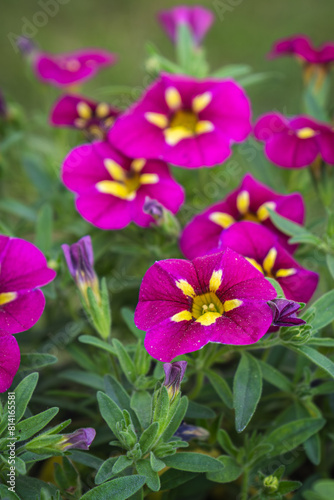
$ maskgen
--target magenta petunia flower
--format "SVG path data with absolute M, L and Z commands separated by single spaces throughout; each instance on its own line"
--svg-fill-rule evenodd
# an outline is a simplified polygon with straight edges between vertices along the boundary
M 135 313 L 135 323 L 138 328 L 146 330 L 145 347 L 151 356 L 165 362 L 169 362 L 177 356 L 198 350 L 210 342 L 237 345 L 248 345 L 256 342 L 267 332 L 272 320 L 272 312 L 266 302 L 276 297 L 276 291 L 257 269 L 250 265 L 247 260 L 230 249 L 221 252 L 198 258 L 192 261 L 173 259 L 156 262 L 145 274 L 140 290 L 139 301 Z
M 45 304 L 45 298 L 39 287 L 45 285 L 54 279 L 56 272 L 47 267 L 47 262 L 41 251 L 32 244 L 21 239 L 0 235 L 0 344 L 0 391 L 3 392 L 8 389 L 19 366 L 20 360 L 20 354 L 18 344 L 12 335 L 29 329 L 36 323 L 42 314 Z
M 166 163 L 159 161 L 145 160 L 141 158 L 134 159 L 126 157 L 104 141 L 82 145 L 72 150 L 63 162 L 61 177 L 66 187 L 77 194 L 76 207 L 81 216 L 94 225 L 102 229 L 122 229 L 133 220 L 138 226 L 147 227 L 155 220 L 152 216 L 144 213 L 143 208 L 147 196 L 156 200 L 173 213 L 177 212 L 184 200 L 184 190 L 172 177 Z
M 302 267 L 280 244 L 277 237 L 264 226 L 247 221 L 243 221 L 230 227 L 221 234 L 220 241 L 220 249 L 226 248 L 230 248 L 247 258 L 250 263 L 267 277 L 276 279 L 282 288 L 287 299 L 307 303 L 311 298 L 317 286 L 319 277 L 317 273 L 308 270 Z
M 269 113 L 260 117 L 254 127 L 254 134 L 257 139 L 265 142 L 265 153 L 269 160 L 281 167 L 286 168 L 300 168 L 308 166 L 320 155 L 324 161 L 330 164 L 334 164 L 334 132 L 330 126 L 326 123 L 316 121 L 312 118 L 304 116 L 299 116 L 289 119 L 278 113 Z
M 185 24 L 191 32 L 193 38 L 194 44 L 198 46 L 211 26 L 214 20 L 214 17 L 211 11 L 200 6 L 178 6 L 168 10 L 163 10 L 158 13 L 158 20 L 168 35 L 174 43 L 177 43 L 178 29 L 180 25 Z
M 314 47 L 309 37 L 302 35 L 297 35 L 282 39 L 275 42 L 270 53 L 267 55 L 271 59 L 282 56 L 289 55 L 295 56 L 310 64 L 327 65 L 334 61 L 334 42 L 325 43 L 318 48 Z
M 60 127 L 64 126 L 77 129 L 84 131 L 89 138 L 101 139 L 105 139 L 107 132 L 113 124 L 116 118 L 121 112 L 117 109 L 104 102 L 97 102 L 78 95 L 68 94 L 60 97 L 56 102 L 51 110 L 50 121 L 51 125 Z
M 42 52 L 37 52 L 33 62 L 35 73 L 40 80 L 59 87 L 65 87 L 80 83 L 93 77 L 102 68 L 113 65 L 116 61 L 115 54 L 99 49 L 83 49 L 74 52 L 54 55 Z
M 185 76 L 163 74 L 146 92 L 142 98 L 117 120 L 109 133 L 109 141 L 129 156 L 160 159 L 185 168 L 194 168 L 217 165 L 227 159 L 231 153 L 231 143 L 245 140 L 251 131 L 250 120 L 251 111 L 249 101 L 244 91 L 233 80 L 199 80 Z
M 221 232 L 236 222 L 244 220 L 249 220 L 263 224 L 278 236 L 280 243 L 291 252 L 296 249 L 298 245 L 288 245 L 289 237 L 278 230 L 272 223 L 269 217 L 268 208 L 270 208 L 279 214 L 299 224 L 303 224 L 305 210 L 302 196 L 298 193 L 283 195 L 271 190 L 266 186 L 255 179 L 250 174 L 246 174 L 238 188 L 230 193 L 225 199 L 211 206 L 201 213 L 195 216 L 183 230 L 180 240 L 180 247 L 186 258 L 192 259 L 210 252 L 218 247 L 219 239 Z

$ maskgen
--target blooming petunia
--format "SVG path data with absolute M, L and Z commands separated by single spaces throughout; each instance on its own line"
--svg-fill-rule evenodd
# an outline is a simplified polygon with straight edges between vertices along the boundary
M 297 223 L 302 224 L 304 220 L 304 204 L 302 196 L 298 193 L 283 195 L 271 190 L 266 186 L 253 178 L 250 174 L 246 174 L 238 188 L 230 193 L 225 199 L 211 206 L 201 213 L 195 216 L 184 229 L 180 239 L 180 247 L 186 258 L 192 259 L 198 256 L 203 255 L 217 248 L 221 232 L 236 222 L 243 220 L 249 220 L 263 224 L 278 235 L 280 243 L 291 252 L 298 246 L 287 244 L 289 237 L 278 230 L 272 223 L 267 209 L 270 208 L 279 214 Z
M 314 47 L 309 37 L 302 35 L 294 35 L 294 36 L 282 39 L 275 42 L 270 53 L 267 55 L 271 59 L 282 56 L 289 55 L 295 56 L 310 64 L 327 65 L 334 62 L 334 43 L 332 42 L 325 43 L 318 48 Z
M 312 118 L 305 116 L 297 116 L 291 119 L 288 119 L 279 113 L 268 113 L 259 118 L 254 127 L 254 134 L 257 139 L 265 142 L 265 153 L 269 160 L 281 167 L 294 169 L 308 166 L 314 162 L 319 155 L 321 156 L 324 161 L 330 164 L 334 165 L 334 130 L 326 123 L 317 121 Z
M 156 200 L 173 213 L 177 212 L 184 200 L 184 190 L 172 177 L 166 163 L 159 161 L 146 160 L 141 158 L 128 158 L 105 142 L 95 142 L 77 147 L 70 152 L 63 163 L 61 177 L 66 187 L 77 194 L 76 207 L 81 216 L 94 225 L 102 229 L 122 229 L 133 220 L 138 226 L 147 227 L 154 222 L 154 217 L 143 212 L 143 207 L 147 196 Z
M 103 102 L 97 102 L 78 95 L 68 94 L 60 97 L 53 106 L 50 117 L 50 121 L 51 125 L 59 127 L 66 126 L 84 131 L 90 138 L 99 139 L 104 139 L 107 132 L 113 124 L 120 111 L 107 103 Z
M 177 43 L 179 25 L 186 25 L 190 31 L 195 45 L 198 46 L 211 26 L 214 20 L 214 17 L 211 11 L 200 6 L 178 6 L 168 10 L 163 10 L 158 13 L 158 19 L 164 29 L 173 42 Z
M 243 221 L 230 227 L 221 234 L 220 241 L 220 248 L 230 248 L 247 258 L 248 261 L 265 276 L 276 279 L 282 288 L 287 299 L 299 302 L 308 302 L 311 298 L 317 286 L 319 277 L 317 273 L 308 270 L 302 267 L 280 244 L 277 237 L 269 230 L 264 226 L 247 221 Z
M 99 49 L 89 49 L 80 50 L 73 52 L 56 55 L 42 52 L 37 52 L 34 57 L 33 62 L 34 70 L 38 78 L 42 81 L 47 82 L 59 87 L 65 87 L 74 85 L 91 78 L 101 69 L 112 65 L 116 62 L 116 58 L 115 54 Z
M 53 270 L 47 267 L 47 262 L 41 251 L 32 244 L 21 239 L 0 235 L 0 345 L 0 391 L 2 392 L 8 389 L 19 366 L 20 360 L 20 354 L 18 344 L 12 335 L 29 329 L 38 321 L 44 309 L 45 303 L 44 295 L 39 288 L 53 280 L 56 274 Z
M 297 302 L 285 299 L 274 299 L 270 301 L 269 300 L 268 304 L 272 310 L 273 315 L 272 326 L 277 327 L 284 327 L 301 325 L 306 323 L 305 321 L 297 317 L 297 313 L 300 308 L 300 304 Z
M 232 142 L 240 142 L 246 139 L 251 130 L 250 119 L 251 112 L 249 101 L 244 91 L 234 81 L 214 79 L 200 80 L 186 76 L 162 74 L 160 78 L 145 92 L 144 96 L 119 118 L 108 134 L 111 143 L 130 157 L 136 157 L 160 159 L 185 168 L 198 168 L 204 166 L 215 166 L 230 157 Z
M 169 362 L 177 356 L 198 350 L 210 342 L 237 345 L 248 345 L 256 342 L 267 332 L 272 320 L 272 312 L 266 302 L 276 297 L 276 291 L 257 269 L 241 256 L 228 248 L 221 252 L 197 258 L 192 261 L 173 259 L 158 261 L 146 272 L 141 285 L 138 304 L 135 313 L 135 325 L 146 332 L 145 347 L 151 356 L 163 362 Z

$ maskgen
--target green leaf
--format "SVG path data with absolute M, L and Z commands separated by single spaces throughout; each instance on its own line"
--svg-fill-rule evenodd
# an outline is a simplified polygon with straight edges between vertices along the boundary
M 160 479 L 158 473 L 152 470 L 150 463 L 148 460 L 139 460 L 136 464 L 136 468 L 138 473 L 146 478 L 146 483 L 149 488 L 153 491 L 159 491 L 160 487 Z
M 27 353 L 21 355 L 21 361 L 20 368 L 24 370 L 25 369 L 39 369 L 49 365 L 54 364 L 58 361 L 57 357 L 49 354 L 43 353 Z
M 168 425 L 163 434 L 162 439 L 165 442 L 169 441 L 173 436 L 181 424 L 187 412 L 189 402 L 187 396 L 182 396 L 180 400 L 179 404 L 171 420 Z
M 302 483 L 298 481 L 281 481 L 278 488 L 277 492 L 282 495 L 285 495 L 291 492 L 296 490 L 302 486 Z
M 101 466 L 98 471 L 95 477 L 95 484 L 99 485 L 111 478 L 114 473 L 113 472 L 113 467 L 119 457 L 117 456 L 115 457 L 111 457 L 106 460 Z
M 170 405 L 169 397 L 167 389 L 164 385 L 162 385 L 159 394 L 155 403 L 153 403 L 154 410 L 153 417 L 153 421 L 159 422 L 161 429 L 166 422 L 168 418 L 169 409 Z
M 120 383 L 111 375 L 106 375 L 104 378 L 105 389 L 105 393 L 117 404 L 120 409 L 124 410 L 124 409 L 128 410 L 131 416 L 133 423 L 136 428 L 140 428 L 140 423 L 138 419 L 136 414 L 131 407 L 130 398 L 128 394 Z
M 276 279 L 266 277 L 265 279 L 270 282 L 270 283 L 275 289 L 277 293 L 277 298 L 285 298 L 284 292 L 282 288 Z
M 270 72 L 263 72 L 261 73 L 255 73 L 238 79 L 239 84 L 243 87 L 246 88 L 250 87 L 250 86 L 259 84 L 277 77 L 279 75 L 278 73 Z
M 252 71 L 252 67 L 248 65 L 242 64 L 230 64 L 232 65 L 227 65 L 215 71 L 212 75 L 213 77 L 218 78 L 235 78 L 243 76 L 248 74 Z
M 212 472 L 207 473 L 206 477 L 211 481 L 219 483 L 227 483 L 231 482 L 235 480 L 242 474 L 243 470 L 241 466 L 236 462 L 234 458 L 224 455 L 217 459 L 223 464 L 224 468 L 220 471 Z
M 284 233 L 295 238 L 298 237 L 306 236 L 310 238 L 315 238 L 318 240 L 315 236 L 302 226 L 293 222 L 290 220 L 278 214 L 274 211 L 268 207 L 268 213 L 269 211 L 270 218 L 274 225 Z
M 253 356 L 243 353 L 234 378 L 233 393 L 234 398 L 235 418 L 236 428 L 237 432 L 242 432 L 247 426 L 255 411 L 261 396 L 262 388 L 262 375 L 260 367 L 257 361 Z
M 103 460 L 91 454 L 86 451 L 85 452 L 78 450 L 71 450 L 69 456 L 73 461 L 94 469 L 97 470 L 102 466 Z
M 130 330 L 137 339 L 144 340 L 146 334 L 144 331 L 140 330 L 135 326 L 134 321 L 134 313 L 128 308 L 125 307 L 121 309 L 121 314 L 123 319 Z
M 304 345 L 296 347 L 289 346 L 289 348 L 296 352 L 304 355 L 304 356 L 318 366 L 332 377 L 334 378 L 334 363 L 327 357 L 317 351 L 311 347 Z
M 215 418 L 216 414 L 212 409 L 206 406 L 200 404 L 193 401 L 189 401 L 188 408 L 186 414 L 186 418 L 197 419 L 210 419 Z
M 287 392 L 291 392 L 293 389 L 293 385 L 288 378 L 275 368 L 267 363 L 260 360 L 258 360 L 259 365 L 261 370 L 263 379 L 265 380 L 282 391 Z
M 51 421 L 58 412 L 59 408 L 54 407 L 46 410 L 36 415 L 26 419 L 18 423 L 16 427 L 16 435 L 20 441 L 24 441 L 40 431 Z
M 303 418 L 284 425 L 277 428 L 266 437 L 265 438 L 264 442 L 273 445 L 273 450 L 267 454 L 272 457 L 290 451 L 306 441 L 310 437 L 321 429 L 325 425 L 325 420 L 320 418 Z
M 214 389 L 217 394 L 229 409 L 233 409 L 233 395 L 231 390 L 229 386 L 225 380 L 219 375 L 215 372 L 211 370 L 206 370 L 205 372 L 208 377 L 210 382 Z
M 195 478 L 199 474 L 189 472 L 181 471 L 174 469 L 168 469 L 161 477 L 161 490 L 168 490 L 176 488 L 181 485 Z
M 59 377 L 72 381 L 98 390 L 103 390 L 104 386 L 102 377 L 94 373 L 87 373 L 81 370 L 66 370 L 59 375 Z
M 331 290 L 319 298 L 312 306 L 315 311 L 315 317 L 311 320 L 311 324 L 314 330 L 318 330 L 322 328 L 331 323 L 334 319 L 334 290 Z
M 152 410 L 152 398 L 150 394 L 146 391 L 136 391 L 131 398 L 131 408 L 135 411 L 140 423 L 144 429 L 148 427 L 150 423 Z
M 2 198 L 0 201 L 0 209 L 6 212 L 28 221 L 35 222 L 37 217 L 35 210 L 11 198 Z
M 89 491 L 81 497 L 81 500 L 128 500 L 130 496 L 140 490 L 145 483 L 146 479 L 145 477 L 137 475 L 133 475 L 131 476 L 127 476 L 115 479 L 94 488 Z
M 112 471 L 114 475 L 118 474 L 124 470 L 129 467 L 133 464 L 133 460 L 124 455 L 120 455 L 122 456 L 119 456 L 114 464 Z
M 121 410 L 113 400 L 108 396 L 104 393 L 99 391 L 97 394 L 97 398 L 100 410 L 101 415 L 114 434 L 117 435 L 116 428 L 116 424 L 123 419 L 123 414 Z
M 223 429 L 219 429 L 217 434 L 217 438 L 218 442 L 223 450 L 233 457 L 236 457 L 238 453 L 238 450 L 232 442 L 230 437 L 227 432 Z
M 164 461 L 168 467 L 184 471 L 201 473 L 208 472 L 219 471 L 223 468 L 223 464 L 218 460 L 209 456 L 200 453 L 190 452 L 182 452 L 174 455 L 165 457 Z
M 88 335 L 81 335 L 78 339 L 81 343 L 92 345 L 99 348 L 104 350 L 114 355 L 116 355 L 116 351 L 111 345 L 104 341 L 96 337 Z
M 18 423 L 24 415 L 25 411 L 35 389 L 38 381 L 39 376 L 37 372 L 32 373 L 23 379 L 15 389 L 15 415 L 16 423 Z
M 179 23 L 177 27 L 177 40 L 176 44 L 177 62 L 179 66 L 183 69 L 183 72 L 188 73 L 191 67 L 192 62 L 194 53 L 193 48 L 193 38 L 189 26 L 185 23 Z
M 45 203 L 41 208 L 38 213 L 36 225 L 36 234 L 35 243 L 38 248 L 44 253 L 48 254 L 50 252 L 52 243 L 52 233 L 53 217 L 52 208 L 49 203 Z
M 139 440 L 139 444 L 143 454 L 146 454 L 154 443 L 158 435 L 159 427 L 159 426 L 158 422 L 154 422 L 146 429 L 145 429 L 141 436 Z
M 20 500 L 20 497 L 17 496 L 16 493 L 13 492 L 8 490 L 8 486 L 2 485 L 0 483 L 0 498 L 2 498 L 8 500 Z
M 161 460 L 156 457 L 152 451 L 150 453 L 150 464 L 153 471 L 158 472 L 165 468 L 166 466 L 166 464 Z
M 314 338 L 310 338 L 307 344 L 310 345 L 314 346 L 327 347 L 334 347 L 334 339 L 330 338 L 312 337 Z
M 124 374 L 130 383 L 135 383 L 137 377 L 134 364 L 128 353 L 122 343 L 118 339 L 113 339 L 113 345 L 116 351 L 116 354 Z
M 334 277 L 334 255 L 330 254 L 327 254 L 326 256 L 326 260 L 327 266 L 329 270 L 332 277 L 333 279 Z

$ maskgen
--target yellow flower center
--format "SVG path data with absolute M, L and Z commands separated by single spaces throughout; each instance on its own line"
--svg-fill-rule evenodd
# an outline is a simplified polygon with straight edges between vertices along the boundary
M 169 126 L 170 128 L 174 129 L 178 127 L 182 127 L 187 130 L 194 134 L 196 129 L 196 126 L 198 122 L 198 118 L 196 114 L 192 111 L 182 110 L 180 110 L 175 112 L 170 121 Z

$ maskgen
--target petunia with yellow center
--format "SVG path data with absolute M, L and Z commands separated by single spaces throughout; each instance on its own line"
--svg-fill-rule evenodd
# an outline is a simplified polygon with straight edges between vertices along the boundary
M 95 186 L 98 191 L 105 194 L 109 194 L 125 200 L 130 201 L 134 199 L 140 186 L 150 184 L 156 184 L 159 180 L 159 176 L 154 173 L 145 173 L 141 174 L 141 171 L 145 165 L 146 161 L 142 159 L 136 159 L 132 162 L 130 170 L 126 170 L 120 165 L 112 159 L 107 159 L 103 162 L 106 168 L 113 180 L 105 180 L 98 182 Z
M 92 118 L 92 114 L 93 114 L 91 107 L 85 102 L 84 101 L 80 101 L 77 105 L 76 107 L 79 117 L 85 120 L 88 120 Z
M 318 132 L 309 127 L 303 127 L 305 128 L 298 129 L 296 132 L 297 137 L 301 139 L 308 139 L 314 137 Z
M 99 102 L 95 110 L 95 114 L 97 118 L 102 119 L 106 118 L 109 115 L 110 109 L 109 105 L 107 103 L 101 102 L 100 104 Z
M 216 224 L 220 226 L 225 229 L 227 228 L 236 222 L 234 218 L 229 214 L 221 212 L 214 212 L 209 215 L 209 219 Z
M 7 292 L 3 293 L 0 293 L 0 306 L 7 304 L 13 301 L 17 298 L 17 293 L 15 292 Z
M 175 282 L 176 286 L 182 291 L 185 296 L 192 298 L 196 295 L 194 290 L 192 286 L 185 280 L 182 279 Z
M 296 274 L 297 270 L 294 268 L 279 269 L 276 271 L 274 271 L 274 267 L 276 262 L 277 254 L 277 249 L 274 247 L 272 247 L 267 254 L 263 261 L 262 266 L 253 258 L 245 257 L 248 262 L 250 263 L 259 271 L 264 275 L 268 277 L 277 279 L 281 278 L 285 278 Z
M 269 217 L 269 213 L 268 208 L 272 210 L 275 210 L 276 208 L 276 203 L 274 202 L 270 202 L 270 201 L 262 204 L 258 209 L 256 214 L 259 221 L 262 222 L 268 218 Z

